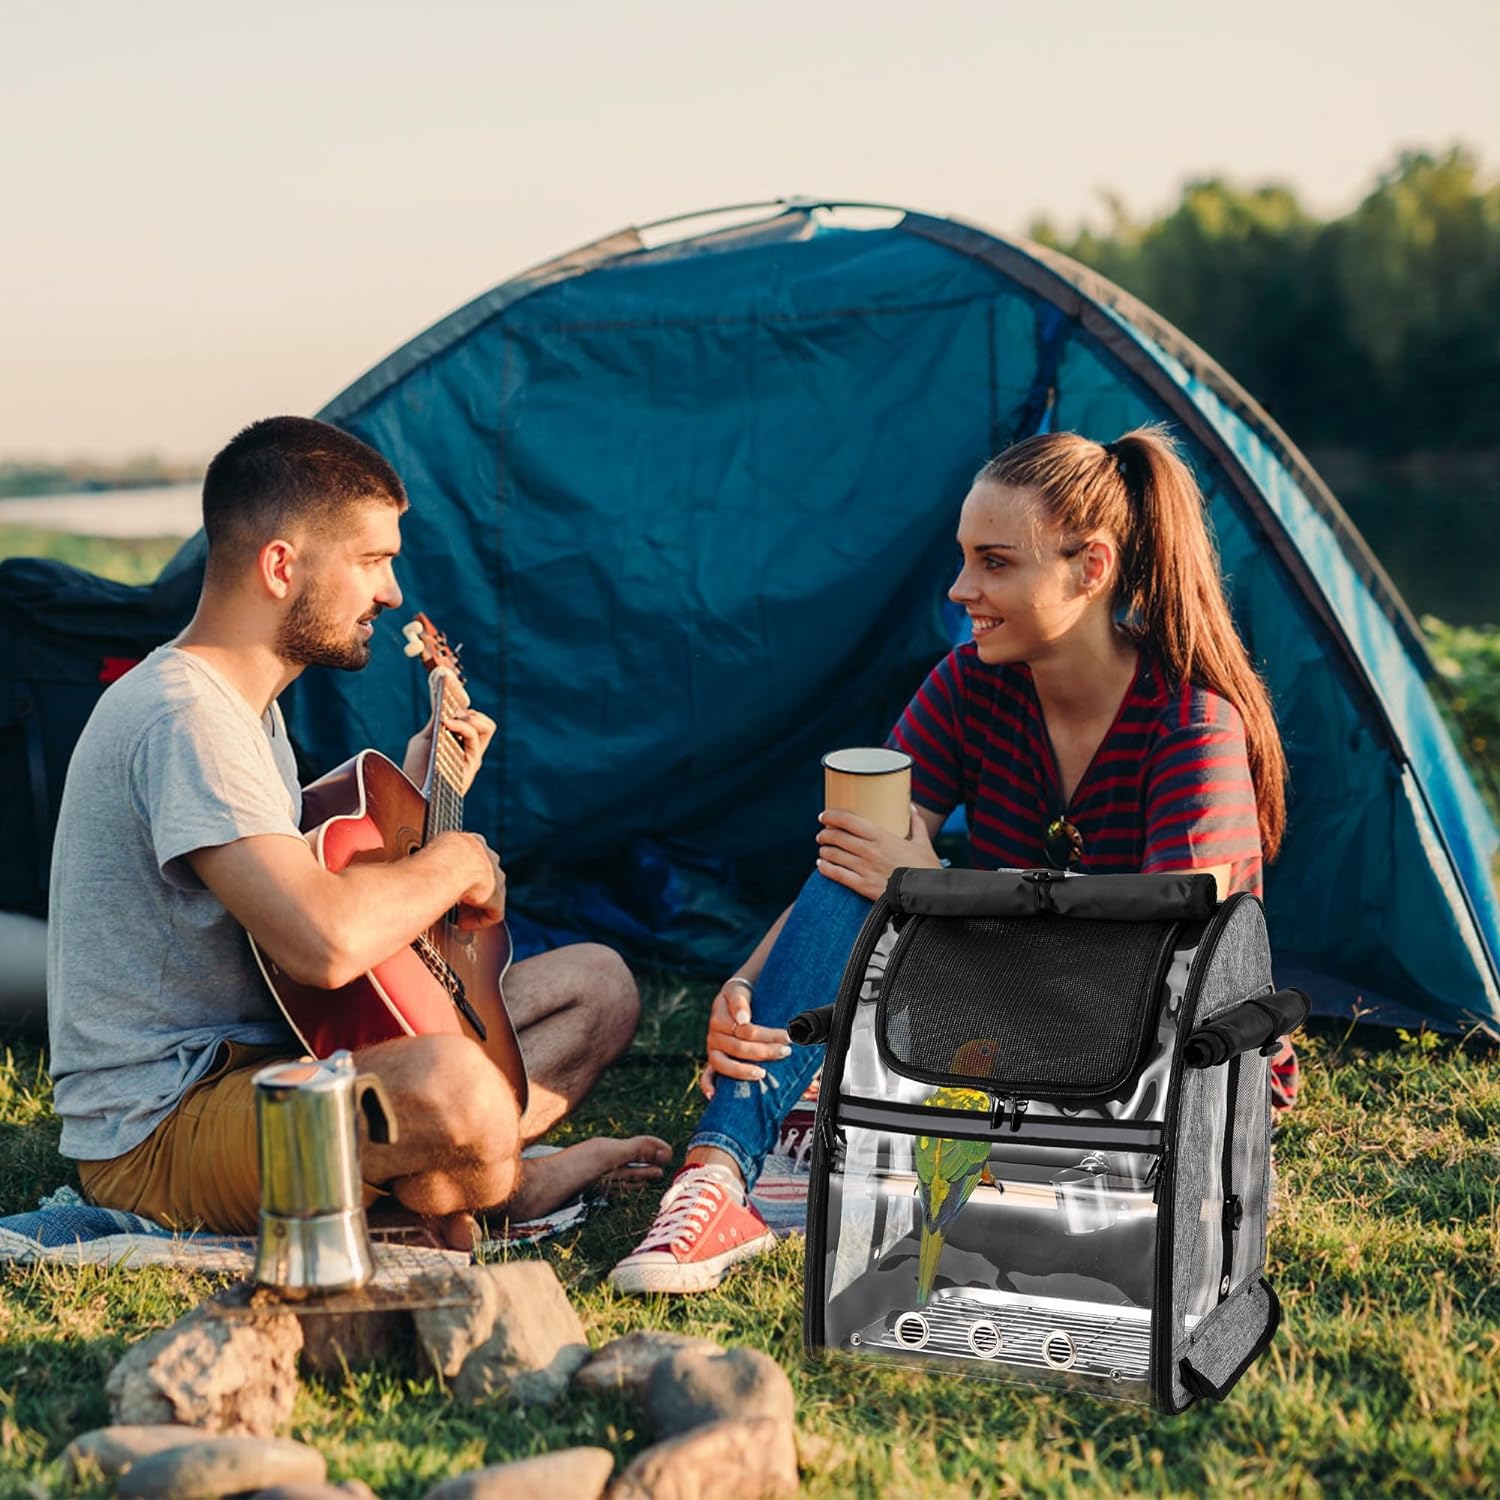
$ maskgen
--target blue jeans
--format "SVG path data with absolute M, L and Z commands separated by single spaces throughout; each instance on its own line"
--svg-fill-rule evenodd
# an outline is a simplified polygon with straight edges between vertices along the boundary
M 756 982 L 751 1015 L 755 1025 L 783 1028 L 798 1012 L 833 1003 L 851 948 L 873 903 L 814 871 L 802 888 Z M 716 1090 L 689 1145 L 714 1147 L 728 1153 L 737 1163 L 749 1188 L 755 1184 L 764 1159 L 776 1143 L 782 1121 L 795 1105 L 822 1062 L 825 1049 L 821 1045 L 793 1046 L 788 1057 L 763 1064 L 767 1077 L 754 1081 L 715 1078 Z

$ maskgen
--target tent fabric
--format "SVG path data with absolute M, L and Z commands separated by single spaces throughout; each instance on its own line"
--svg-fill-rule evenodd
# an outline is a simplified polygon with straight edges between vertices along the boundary
M 596 936 L 636 959 L 729 973 L 806 873 L 820 795 L 819 755 L 838 744 L 877 743 L 955 630 L 943 596 L 954 569 L 956 511 L 973 473 L 995 451 L 1035 430 L 1067 428 L 1105 441 L 1140 421 L 1168 422 L 1204 486 L 1238 624 L 1271 689 L 1291 765 L 1289 837 L 1266 885 L 1279 982 L 1303 984 L 1325 1010 L 1358 1002 L 1456 1027 L 1500 1028 L 1500 917 L 1490 873 L 1500 837 L 1445 725 L 1419 631 L 1352 526 L 1289 440 L 1200 349 L 1120 290 L 1059 256 L 949 220 L 898 212 L 867 228 L 798 203 L 737 227 L 654 245 L 630 230 L 506 283 L 429 329 L 336 398 L 320 415 L 369 441 L 397 466 L 413 499 L 397 574 L 408 599 L 459 642 L 474 697 L 500 724 L 466 819 L 501 851 L 522 944 Z M 289 724 L 309 762 L 330 764 L 367 743 L 395 750 L 424 712 L 424 685 L 400 653 L 395 621 L 381 620 L 373 664 L 358 676 L 310 672 L 290 691 Z

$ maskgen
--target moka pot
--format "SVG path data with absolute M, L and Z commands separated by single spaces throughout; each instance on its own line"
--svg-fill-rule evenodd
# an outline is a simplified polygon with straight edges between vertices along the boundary
M 294 1298 L 357 1288 L 371 1278 L 373 1267 L 360 1171 L 357 1111 L 364 1110 L 371 1140 L 390 1143 L 396 1139 L 395 1117 L 382 1087 L 373 1075 L 357 1073 L 351 1053 L 341 1049 L 327 1059 L 277 1063 L 258 1070 L 253 1079 L 260 1168 L 261 1204 L 254 1281 Z

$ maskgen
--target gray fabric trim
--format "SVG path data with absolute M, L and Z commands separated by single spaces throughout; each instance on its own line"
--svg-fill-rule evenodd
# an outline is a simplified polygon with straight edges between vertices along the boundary
M 1196 1398 L 1181 1381 L 1180 1360 L 1186 1356 L 1197 1371 L 1217 1387 L 1224 1384 L 1264 1334 L 1271 1316 L 1271 1303 L 1263 1282 L 1258 1278 L 1241 1293 L 1222 1304 L 1215 1313 L 1196 1328 L 1191 1338 L 1174 1347 L 1171 1378 L 1175 1409 L 1179 1410 Z
M 1243 1214 L 1241 1227 L 1235 1237 L 1232 1288 L 1239 1288 L 1247 1279 L 1259 1277 L 1264 1267 L 1270 1187 L 1270 1088 L 1268 1059 L 1255 1052 L 1242 1056 L 1236 1114 L 1232 1188 L 1241 1199 Z
M 1233 1286 L 1250 1274 L 1258 1275 L 1264 1252 L 1267 1156 L 1269 1139 L 1269 1086 L 1266 1060 L 1253 1053 L 1241 1060 L 1239 1097 L 1231 1103 L 1226 1096 L 1228 1066 L 1182 1070 L 1175 1136 L 1169 1147 L 1175 1154 L 1172 1239 L 1157 1252 L 1172 1257 L 1171 1340 L 1173 1392 L 1185 1398 L 1176 1366 L 1183 1350 L 1245 1299 Z M 1200 943 L 1198 961 L 1209 966 L 1202 972 L 1193 1024 L 1201 1024 L 1253 995 L 1273 990 L 1269 942 L 1263 907 L 1253 898 L 1239 897 L 1224 912 L 1218 938 L 1209 954 Z M 1223 1268 L 1223 1146 L 1227 1109 L 1236 1109 L 1235 1166 L 1245 1163 L 1244 1174 L 1251 1186 L 1233 1184 L 1245 1207 L 1236 1237 L 1230 1295 L 1221 1305 L 1218 1300 Z M 1253 1338 L 1233 1345 L 1233 1354 L 1219 1374 L 1200 1366 L 1215 1383 L 1230 1372 L 1253 1344 Z M 1189 1340 L 1186 1317 L 1202 1317 Z M 1168 1309 L 1158 1309 L 1156 1318 L 1168 1316 Z M 1265 1325 L 1264 1316 L 1256 1326 L 1257 1334 Z

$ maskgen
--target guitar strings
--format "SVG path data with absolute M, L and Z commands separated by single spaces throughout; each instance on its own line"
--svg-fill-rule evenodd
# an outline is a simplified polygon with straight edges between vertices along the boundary
M 435 826 L 429 828 L 429 837 L 438 832 L 462 829 L 463 794 L 458 790 L 463 763 L 463 753 L 456 739 L 440 730 L 434 749 L 434 783 L 432 793 L 432 822 Z M 456 908 L 450 908 L 441 919 L 440 925 L 444 936 L 456 937 L 458 929 Z M 435 929 L 429 929 L 429 938 L 435 942 L 437 935 Z M 442 716 L 441 696 L 437 707 L 440 724 Z

